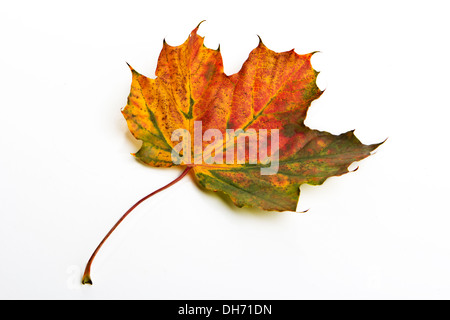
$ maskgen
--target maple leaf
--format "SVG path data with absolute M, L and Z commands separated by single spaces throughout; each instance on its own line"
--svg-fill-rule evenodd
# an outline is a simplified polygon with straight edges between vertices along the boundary
M 132 82 L 127 104 L 122 111 L 131 132 L 137 140 L 143 140 L 142 147 L 133 155 L 145 164 L 156 167 L 185 166 L 183 173 L 175 180 L 138 201 L 117 222 L 100 243 L 89 260 L 82 279 L 82 284 L 92 284 L 90 270 L 93 259 L 105 241 L 123 220 L 143 201 L 178 182 L 192 170 L 199 184 L 209 190 L 223 192 L 239 207 L 246 206 L 275 211 L 295 211 L 300 193 L 300 186 L 305 183 L 316 185 L 322 184 L 328 177 L 347 174 L 349 165 L 366 157 L 381 144 L 363 145 L 351 131 L 338 135 L 308 128 L 304 123 L 308 109 L 312 101 L 320 97 L 323 92 L 316 85 L 317 73 L 311 66 L 311 58 L 314 53 L 300 55 L 292 51 L 277 53 L 267 48 L 260 39 L 259 45 L 252 51 L 239 72 L 230 76 L 224 73 L 220 50 L 210 49 L 204 46 L 202 37 L 197 34 L 200 23 L 181 46 L 170 46 L 164 41 L 158 62 L 155 80 L 140 74 L 130 66 L 132 73 Z
M 227 76 L 224 72 L 220 51 L 207 48 L 203 45 L 204 38 L 197 34 L 198 26 L 181 46 L 172 47 L 164 41 L 156 72 L 156 80 L 140 74 L 132 68 L 132 83 L 127 105 L 122 111 L 135 138 L 144 141 L 141 149 L 135 154 L 136 158 L 148 165 L 162 167 L 175 165 L 172 158 L 172 150 L 178 142 L 171 141 L 173 132 L 182 127 L 194 136 L 194 123 L 202 121 L 201 136 L 210 128 L 220 130 L 225 137 L 227 128 L 242 132 L 252 131 L 257 133 L 261 130 L 279 129 L 279 166 L 276 174 L 261 175 L 260 169 L 264 164 L 240 163 L 208 164 L 203 161 L 192 164 L 195 176 L 200 185 L 209 190 L 222 192 L 228 195 L 238 207 L 248 206 L 277 211 L 296 211 L 300 185 L 305 183 L 317 185 L 322 184 L 328 177 L 341 175 L 348 172 L 349 165 L 368 156 L 380 144 L 364 145 L 355 136 L 352 131 L 337 136 L 329 133 L 310 129 L 304 123 L 308 108 L 323 92 L 316 85 L 317 72 L 312 68 L 310 60 L 313 53 L 300 55 L 292 51 L 277 53 L 267 48 L 261 40 L 237 74 Z M 202 149 L 206 148 L 208 144 L 202 140 Z M 195 154 L 192 146 L 192 158 L 200 156 Z M 249 161 L 249 151 L 245 158 Z

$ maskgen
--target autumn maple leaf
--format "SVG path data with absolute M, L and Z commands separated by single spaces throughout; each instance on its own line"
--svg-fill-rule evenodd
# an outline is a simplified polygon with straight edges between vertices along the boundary
M 304 123 L 310 103 L 321 96 L 322 92 L 316 84 L 318 72 L 313 69 L 310 61 L 313 53 L 300 55 L 293 51 L 277 53 L 267 48 L 261 40 L 256 48 L 252 51 L 239 72 L 230 76 L 224 73 L 221 52 L 204 46 L 203 38 L 197 34 L 198 25 L 183 44 L 175 47 L 164 42 L 158 61 L 155 79 L 148 78 L 130 67 L 132 74 L 131 90 L 127 104 L 122 111 L 131 132 L 136 139 L 143 141 L 142 147 L 134 156 L 147 165 L 158 167 L 184 166 L 185 170 L 179 178 L 136 203 L 117 223 L 95 251 L 86 269 L 83 283 L 91 283 L 89 276 L 90 263 L 101 245 L 122 220 L 140 203 L 154 194 L 174 184 L 192 170 L 200 185 L 208 190 L 224 192 L 239 207 L 246 206 L 275 211 L 295 211 L 300 193 L 299 187 L 305 183 L 316 185 L 322 184 L 328 177 L 347 174 L 349 165 L 370 155 L 381 144 L 363 145 L 351 131 L 338 135 L 308 128 Z M 251 140 L 256 146 L 256 152 L 249 147 Z
M 279 129 L 279 167 L 275 175 L 261 175 L 260 168 L 263 164 L 237 163 L 209 164 L 198 161 L 192 164 L 194 174 L 201 186 L 209 190 L 220 191 L 228 195 L 238 207 L 251 206 L 266 210 L 295 211 L 299 195 L 299 186 L 304 183 L 320 185 L 329 177 L 344 174 L 351 163 L 366 157 L 380 144 L 363 145 L 351 131 L 338 136 L 308 128 L 304 123 L 308 108 L 323 92 L 316 85 L 317 72 L 312 68 L 310 60 L 313 53 L 300 55 L 292 51 L 277 53 L 269 49 L 260 41 L 238 73 L 228 76 L 224 73 L 220 51 L 207 48 L 203 43 L 204 38 L 197 34 L 198 26 L 181 46 L 172 47 L 164 41 L 156 72 L 156 79 L 150 79 L 132 69 L 132 83 L 128 103 L 123 110 L 129 128 L 135 138 L 144 141 L 141 149 L 135 154 L 136 158 L 148 165 L 162 167 L 173 166 L 172 151 L 177 142 L 170 140 L 174 131 L 183 127 L 194 137 L 194 122 L 201 122 L 201 136 L 210 128 L 219 130 L 225 138 L 227 129 L 243 133 L 252 129 L 258 135 L 259 130 L 269 130 L 268 141 L 271 129 Z M 208 142 L 202 141 L 202 149 L 207 148 Z M 192 147 L 192 159 L 195 155 Z

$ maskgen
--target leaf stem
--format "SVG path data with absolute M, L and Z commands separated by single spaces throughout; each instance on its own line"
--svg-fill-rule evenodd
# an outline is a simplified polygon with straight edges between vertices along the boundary
M 90 271 L 92 263 L 96 255 L 102 246 L 113 232 L 118 226 L 136 207 L 149 198 L 154 195 L 166 189 L 175 184 L 185 177 L 193 167 L 189 165 L 182 173 L 179 177 L 163 187 L 153 192 L 141 199 L 132 206 L 116 223 L 106 235 L 96 248 L 89 260 L 86 266 L 84 274 L 82 278 L 82 284 L 91 284 L 92 286 L 92 281 L 90 275 Z

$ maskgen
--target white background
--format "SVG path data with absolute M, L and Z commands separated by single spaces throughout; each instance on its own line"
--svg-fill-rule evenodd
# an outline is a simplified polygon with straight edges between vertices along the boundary
M 450 298 L 449 136 L 448 131 L 450 52 L 447 1 L 379 1 L 371 3 L 358 1 L 240 1 L 19 1 L 3 3 L 0 12 L 0 299 L 443 299 Z M 364 144 L 388 141 L 372 156 L 360 162 L 358 172 L 327 180 L 321 187 L 303 186 L 298 210 L 311 209 L 306 213 L 275 213 L 237 208 L 215 194 L 201 190 L 190 177 L 141 205 L 126 219 L 101 250 L 92 268 L 93 286 L 80 286 L 81 273 L 91 253 L 112 225 L 135 201 L 179 176 L 180 168 L 164 169 L 145 167 L 129 155 L 141 146 L 130 134 L 119 110 L 126 104 L 132 76 L 125 62 L 147 76 L 153 77 L 163 38 L 171 45 L 180 45 L 203 18 L 199 32 L 208 47 L 215 48 L 220 44 L 227 75 L 237 72 L 261 36 L 266 46 L 278 52 L 295 48 L 297 53 L 320 52 L 313 57 L 313 66 L 321 72 L 317 83 L 326 92 L 310 107 L 307 125 L 337 134 L 353 129 Z

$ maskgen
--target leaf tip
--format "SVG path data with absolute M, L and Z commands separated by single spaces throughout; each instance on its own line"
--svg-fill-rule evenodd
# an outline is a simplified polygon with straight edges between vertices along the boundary
M 202 23 L 206 21 L 207 20 L 202 20 L 197 26 L 194 30 L 197 31 L 195 30 L 199 30 L 198 29 Z
M 258 47 L 261 46 L 261 47 L 265 47 L 265 46 L 260 36 L 258 34 L 257 36 L 259 40 Z
M 133 70 L 134 72 L 134 68 L 127 62 L 125 62 L 132 72 Z
M 389 139 L 387 137 L 386 139 L 379 143 L 376 143 L 369 146 L 371 149 L 371 155 L 372 155 L 376 153 L 376 149 L 383 144 Z
M 202 23 L 206 21 L 207 20 L 202 20 L 191 32 L 190 36 L 194 36 L 196 35 L 199 28 Z

